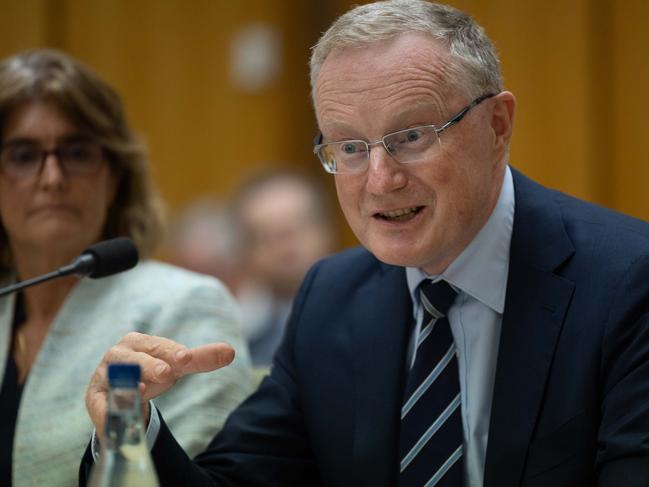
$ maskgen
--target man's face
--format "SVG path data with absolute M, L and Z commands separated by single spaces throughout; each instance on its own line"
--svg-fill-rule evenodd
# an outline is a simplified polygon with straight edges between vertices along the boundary
M 352 229 L 363 245 L 382 261 L 396 265 L 420 267 L 432 274 L 439 274 L 462 252 L 486 222 L 497 200 L 501 187 L 515 101 L 510 93 L 504 92 L 474 107 L 459 124 L 450 127 L 440 135 L 441 144 L 430 159 L 405 166 L 392 159 L 380 145 L 372 146 L 368 169 L 361 173 L 336 175 L 336 188 L 342 209 Z M 326 59 L 316 80 L 315 101 L 317 118 L 325 142 L 349 139 L 377 140 L 387 133 L 422 124 L 441 125 L 472 101 L 460 87 L 452 86 L 449 58 L 446 49 L 424 34 L 408 34 L 358 49 L 335 50 Z

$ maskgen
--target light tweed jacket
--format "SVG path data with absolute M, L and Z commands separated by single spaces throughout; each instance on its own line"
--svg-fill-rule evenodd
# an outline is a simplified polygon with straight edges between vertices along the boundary
M 90 378 L 105 351 L 131 330 L 171 338 L 189 346 L 215 341 L 226 341 L 236 349 L 236 360 L 229 366 L 214 373 L 193 375 L 182 380 L 164 395 L 154 401 L 178 440 L 191 456 L 203 448 L 220 428 L 228 413 L 251 392 L 252 384 L 248 355 L 240 335 L 239 317 L 232 298 L 222 285 L 214 279 L 185 271 L 165 264 L 147 261 L 128 272 L 98 280 L 84 279 L 73 289 L 54 321 L 31 370 L 23 390 L 16 426 L 13 459 L 13 487 L 38 486 L 77 486 L 78 466 L 93 428 L 85 410 L 84 393 Z M 4 375 L 10 339 L 14 296 L 0 300 L 0 381 Z

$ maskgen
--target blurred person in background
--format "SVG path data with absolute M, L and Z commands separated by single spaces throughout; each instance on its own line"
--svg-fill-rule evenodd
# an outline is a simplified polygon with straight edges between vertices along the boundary
M 181 381 L 176 389 L 158 399 L 157 404 L 169 420 L 170 426 L 190 455 L 201 450 L 220 427 L 229 411 L 251 391 L 247 353 L 241 338 L 234 303 L 222 285 L 215 280 L 146 259 L 158 243 L 162 229 L 161 202 L 154 187 L 145 150 L 129 128 L 119 95 L 93 72 L 65 54 L 52 50 L 35 50 L 21 53 L 0 62 L 0 253 L 2 286 L 41 275 L 67 264 L 86 247 L 101 240 L 121 236 L 131 237 L 144 261 L 129 272 L 98 280 L 80 280 L 74 276 L 58 279 L 0 299 L 0 485 L 19 487 L 29 485 L 69 486 L 77 483 L 78 462 L 93 426 L 84 411 L 84 390 L 105 349 L 119 338 L 132 331 L 168 337 L 196 345 L 227 340 L 241 355 L 220 377 L 197 376 Z
M 243 183 L 233 195 L 233 213 L 236 229 L 240 234 L 240 241 L 242 282 L 237 293 L 242 312 L 242 322 L 248 342 L 253 365 L 260 367 L 269 366 L 282 337 L 293 299 L 304 276 L 313 263 L 332 252 L 335 244 L 335 229 L 332 220 L 331 202 L 325 188 L 318 181 L 297 169 L 287 168 L 270 168 L 255 175 Z
M 229 207 L 227 203 L 211 197 L 197 200 L 188 205 L 174 220 L 171 226 L 166 250 L 172 263 L 181 267 L 218 278 L 235 294 L 238 290 L 240 278 L 240 254 L 237 234 Z

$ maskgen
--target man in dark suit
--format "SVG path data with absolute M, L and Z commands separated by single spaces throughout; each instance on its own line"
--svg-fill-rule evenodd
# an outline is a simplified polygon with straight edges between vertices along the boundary
M 326 171 L 334 174 L 341 209 L 364 248 L 344 252 L 314 265 L 303 283 L 270 375 L 254 394 L 237 409 L 206 451 L 191 462 L 183 453 L 153 407 L 149 435 L 156 438 L 152 453 L 163 485 L 497 486 L 649 486 L 649 225 L 541 187 L 507 165 L 515 102 L 513 95 L 502 88 L 498 60 L 482 29 L 460 11 L 416 0 L 402 0 L 360 6 L 337 20 L 314 48 L 311 67 L 314 103 L 320 131 L 315 150 Z M 132 334 L 108 352 L 104 360 L 136 360 L 144 366 L 145 399 L 153 398 L 186 373 L 217 368 L 232 358 L 226 346 L 214 344 L 191 350 L 160 338 Z M 88 389 L 87 404 L 96 427 L 102 427 L 106 387 L 102 364 Z

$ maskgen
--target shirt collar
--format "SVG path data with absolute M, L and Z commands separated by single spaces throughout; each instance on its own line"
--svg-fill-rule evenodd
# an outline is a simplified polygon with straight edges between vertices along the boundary
M 440 276 L 427 275 L 422 269 L 409 267 L 406 271 L 408 285 L 414 302 L 418 302 L 416 292 L 421 281 L 426 279 L 443 280 L 488 306 L 498 313 L 503 313 L 505 300 L 509 261 L 509 253 L 515 208 L 513 178 L 507 165 L 498 201 L 487 222 L 465 249 L 448 267 Z

